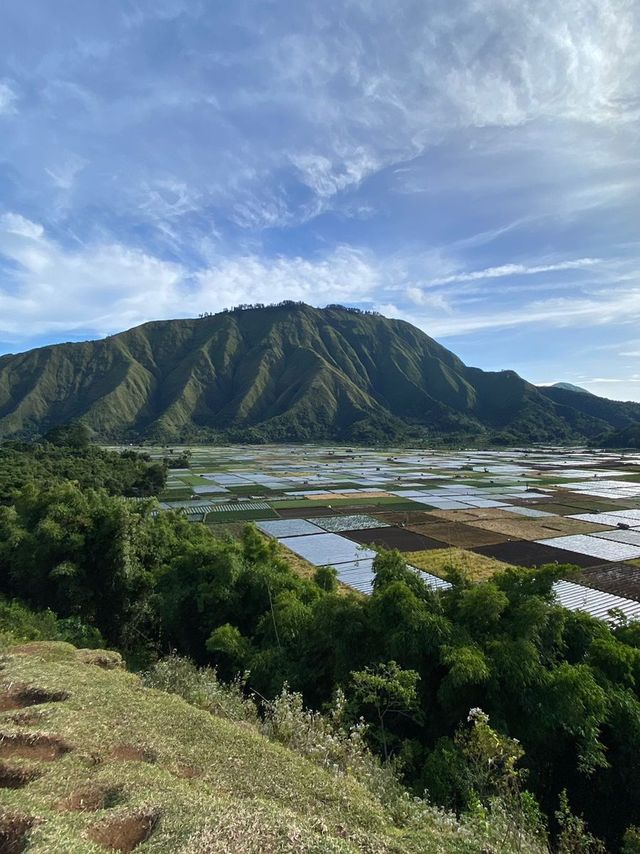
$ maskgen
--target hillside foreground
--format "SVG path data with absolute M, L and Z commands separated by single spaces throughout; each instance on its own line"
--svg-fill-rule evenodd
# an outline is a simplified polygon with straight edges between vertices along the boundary
M 2 659 L 0 694 L 0 851 L 40 854 L 98 854 L 105 851 L 174 852 L 201 854 L 212 852 L 341 852 L 425 852 L 441 854 L 512 851 L 512 846 L 502 827 L 483 821 L 483 828 L 460 824 L 451 816 L 426 806 L 417 811 L 409 809 L 402 822 L 394 821 L 378 796 L 350 776 L 335 774 L 267 738 L 253 724 L 230 721 L 190 705 L 178 696 L 144 687 L 139 677 L 125 670 L 117 653 L 77 649 L 69 644 L 44 642 L 12 647 Z M 519 841 L 518 851 L 544 851 L 535 843 Z

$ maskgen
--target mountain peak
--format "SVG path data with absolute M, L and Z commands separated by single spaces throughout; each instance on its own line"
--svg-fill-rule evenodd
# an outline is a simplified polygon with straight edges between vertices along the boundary
M 575 395 L 560 388 L 536 388 L 513 371 L 489 372 L 466 366 L 458 357 L 410 323 L 349 307 L 331 304 L 322 309 L 293 301 L 269 306 L 243 306 L 194 319 L 151 322 L 101 340 L 51 346 L 0 359 L 0 436 L 7 438 L 29 437 L 70 421 L 83 421 L 99 439 L 173 441 L 271 441 L 424 442 L 440 436 L 457 441 L 497 441 L 507 444 L 536 441 L 580 441 L 640 420 L 640 404 L 617 404 L 588 394 Z

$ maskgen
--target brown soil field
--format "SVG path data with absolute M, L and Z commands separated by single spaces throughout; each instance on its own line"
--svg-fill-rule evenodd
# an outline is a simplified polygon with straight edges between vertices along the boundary
M 433 514 L 430 512 L 417 510 L 405 512 L 399 511 L 387 511 L 372 509 L 371 514 L 377 519 L 386 522 L 391 525 L 415 527 L 417 525 L 426 524 L 433 520 Z
M 640 601 L 640 567 L 622 562 L 620 563 L 611 563 L 593 567 L 582 571 L 576 581 L 590 587 L 624 597 Z
M 556 536 L 575 534 L 584 534 L 608 529 L 604 526 L 563 517 L 547 517 L 539 519 L 511 516 L 511 519 L 487 520 L 468 523 L 470 526 L 500 533 L 511 539 L 532 540 L 546 539 Z
M 361 544 L 375 544 L 387 549 L 397 549 L 402 552 L 411 552 L 442 548 L 442 543 L 408 530 L 395 527 L 367 529 L 342 533 L 348 538 Z
M 553 563 L 574 565 L 584 568 L 602 564 L 601 558 L 596 558 L 579 553 L 556 548 L 530 541 L 510 541 L 505 543 L 474 548 L 474 552 L 516 565 L 531 568 Z
M 486 519 L 494 519 L 511 518 L 513 515 L 499 508 L 470 508 L 467 510 L 433 510 L 430 515 L 446 521 L 459 522 L 465 522 L 476 521 Z
M 411 530 L 451 546 L 464 549 L 484 545 L 494 544 L 506 541 L 508 537 L 502 533 L 484 529 L 476 525 L 472 525 L 459 522 L 448 522 L 440 521 L 408 526 Z

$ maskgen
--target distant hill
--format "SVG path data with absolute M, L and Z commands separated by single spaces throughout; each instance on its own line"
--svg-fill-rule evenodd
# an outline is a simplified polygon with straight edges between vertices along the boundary
M 640 422 L 622 429 L 610 432 L 597 438 L 594 443 L 602 447 L 611 448 L 625 448 L 640 449 Z
M 36 436 L 59 424 L 81 419 L 99 439 L 115 440 L 188 441 L 192 440 L 385 442 L 442 437 L 455 441 L 540 442 L 582 441 L 640 421 L 640 404 L 619 403 L 561 388 L 537 388 L 512 371 L 488 372 L 465 365 L 457 356 L 407 322 L 335 306 L 322 309 L 291 303 L 275 306 L 238 309 L 196 319 L 151 322 L 99 341 L 55 345 L 0 358 L 0 437 Z
M 548 387 L 563 389 L 569 391 L 591 395 L 593 393 L 579 386 L 570 383 L 564 382 L 557 382 Z

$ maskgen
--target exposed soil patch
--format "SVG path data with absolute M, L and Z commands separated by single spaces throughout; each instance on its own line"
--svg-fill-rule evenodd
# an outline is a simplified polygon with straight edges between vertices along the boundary
M 572 534 L 585 534 L 607 529 L 604 526 L 564 517 L 547 517 L 536 519 L 523 518 L 512 515 L 510 519 L 486 520 L 470 522 L 470 526 L 476 527 L 480 530 L 496 532 L 504 535 L 504 539 L 537 540 Z
M 45 761 L 54 761 L 72 749 L 69 745 L 57 737 L 39 734 L 20 733 L 12 734 L 0 733 L 0 757 L 5 758 L 11 757 L 33 759 Z
M 3 762 L 0 762 L 0 789 L 17 789 L 22 788 L 35 779 L 40 776 L 40 772 L 34 769 L 29 769 L 14 767 Z
M 43 722 L 47 715 L 44 711 L 37 709 L 27 709 L 29 710 L 20 711 L 8 718 L 17 725 L 26 727 L 33 726 L 39 726 L 41 729 Z
M 11 684 L 8 686 L 3 686 L 0 690 L 0 711 L 15 710 L 46 703 L 55 702 L 60 702 L 68 699 L 69 694 L 65 692 L 53 692 L 31 686 Z
M 184 765 L 179 765 L 173 772 L 176 777 L 183 779 L 199 779 L 202 775 L 202 771 L 199 769 L 192 766 Z
M 157 824 L 159 816 L 157 812 L 147 811 L 116 816 L 107 820 L 94 825 L 90 828 L 87 835 L 94 842 L 109 850 L 124 852 L 131 852 L 140 844 L 148 840 Z
M 155 753 L 148 749 L 139 747 L 134 745 L 123 744 L 121 745 L 116 745 L 109 754 L 110 759 L 121 761 L 137 761 L 151 763 L 155 762 L 157 757 Z
M 587 567 L 602 564 L 602 559 L 593 557 L 579 553 L 551 547 L 540 543 L 525 541 L 511 541 L 505 543 L 474 548 L 470 551 L 492 557 L 507 563 L 531 568 L 553 563 L 564 564 L 569 564 L 581 567 Z
M 421 510 L 412 510 L 404 512 L 398 510 L 381 512 L 376 508 L 372 513 L 375 517 L 391 525 L 402 527 L 426 524 L 434 520 L 432 514 Z
M 395 527 L 367 529 L 343 533 L 346 537 L 361 544 L 370 544 L 374 543 L 388 549 L 397 549 L 404 552 L 422 551 L 432 549 L 442 549 L 442 542 L 430 538 L 406 529 Z
M 124 662 L 119 653 L 113 651 L 103 650 L 80 649 L 76 651 L 76 656 L 82 663 L 94 665 L 106 670 L 121 669 L 125 667 Z
M 508 537 L 501 533 L 484 529 L 460 522 L 450 522 L 439 521 L 420 525 L 411 525 L 411 530 L 439 541 L 443 544 L 465 549 L 484 545 L 490 545 L 507 541 Z
M 57 804 L 59 810 L 66 811 L 74 811 L 89 812 L 112 808 L 122 802 L 122 788 L 114 786 L 110 787 L 88 784 L 76 790 Z
M 19 854 L 26 849 L 27 842 L 27 835 L 34 822 L 32 818 L 26 816 L 8 813 L 0 814 L 0 854 Z
M 12 646 L 10 652 L 14 654 L 37 655 L 42 653 L 43 646 L 42 642 L 33 642 Z
M 601 565 L 583 570 L 579 578 L 574 580 L 589 587 L 620 596 L 640 601 L 640 568 L 629 563 L 620 562 Z

